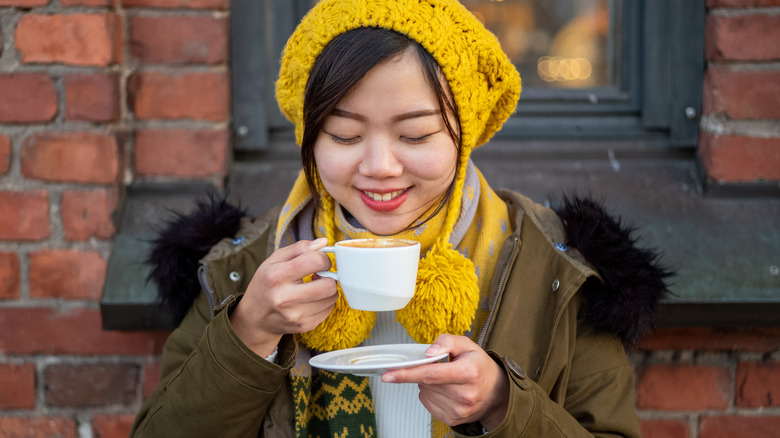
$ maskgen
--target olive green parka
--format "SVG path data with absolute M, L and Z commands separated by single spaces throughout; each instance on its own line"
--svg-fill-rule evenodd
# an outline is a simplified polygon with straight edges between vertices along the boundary
M 496 437 L 641 437 L 635 410 L 635 392 L 632 368 L 627 360 L 624 345 L 637 340 L 652 318 L 658 301 L 666 292 L 663 280 L 670 273 L 657 263 L 655 254 L 634 247 L 630 232 L 617 221 L 607 219 L 608 233 L 599 235 L 606 217 L 598 204 L 567 201 L 565 213 L 560 215 L 516 193 L 500 189 L 499 194 L 508 206 L 513 233 L 503 244 L 490 291 L 489 318 L 483 327 L 475 328 L 473 339 L 503 366 L 511 383 L 508 412 L 502 424 L 486 436 Z M 230 326 L 228 317 L 258 266 L 272 252 L 278 209 L 255 220 L 242 219 L 237 233 L 220 241 L 201 260 L 199 274 L 203 292 L 199 291 L 182 322 L 172 333 L 164 346 L 161 382 L 137 415 L 131 437 L 294 437 L 294 412 L 288 377 L 298 351 L 293 336 L 283 336 L 275 363 L 268 362 L 243 345 Z M 599 271 L 582 254 L 589 253 L 598 260 L 639 260 L 640 267 L 608 266 Z M 452 436 L 482 434 L 479 424 L 457 425 Z M 607 278 L 635 278 L 644 283 L 638 287 L 610 284 Z M 598 238 L 597 247 L 581 252 L 573 244 L 587 245 L 587 239 Z M 613 250 L 606 259 L 600 255 Z

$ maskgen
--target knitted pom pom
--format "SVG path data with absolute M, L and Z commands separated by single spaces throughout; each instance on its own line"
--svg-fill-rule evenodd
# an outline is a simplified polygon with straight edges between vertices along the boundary
M 432 343 L 439 334 L 446 333 L 462 335 L 471 327 L 479 301 L 479 287 L 474 265 L 471 261 L 452 248 L 450 244 L 444 246 L 437 242 L 425 257 L 419 262 L 416 292 L 411 302 L 403 309 L 396 311 L 396 318 L 406 329 L 409 335 L 418 343 Z
M 348 306 L 340 286 L 338 286 L 338 298 L 334 308 L 326 319 L 313 330 L 299 334 L 298 339 L 311 350 L 318 351 L 331 351 L 355 347 L 369 337 L 376 320 L 376 314 L 372 312 L 356 310 Z

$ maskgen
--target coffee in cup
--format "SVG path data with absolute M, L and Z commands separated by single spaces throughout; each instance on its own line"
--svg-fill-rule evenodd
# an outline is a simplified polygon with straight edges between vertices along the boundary
M 354 239 L 337 242 L 334 246 L 323 247 L 320 251 L 335 254 L 337 272 L 325 271 L 317 273 L 322 277 L 327 277 L 338 281 L 350 307 L 360 310 L 375 311 L 386 311 L 397 310 L 405 307 L 414 295 L 420 251 L 420 243 L 412 240 L 380 238 L 376 239 Z

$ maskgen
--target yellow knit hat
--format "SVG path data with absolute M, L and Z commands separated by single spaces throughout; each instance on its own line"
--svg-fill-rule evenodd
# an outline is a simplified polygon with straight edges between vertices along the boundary
M 297 27 L 284 49 L 279 78 L 276 84 L 276 96 L 282 113 L 295 124 L 296 142 L 301 145 L 304 131 L 303 108 L 305 88 L 314 63 L 327 44 L 338 35 L 360 27 L 379 27 L 399 32 L 416 41 L 431 54 L 440 66 L 450 88 L 460 119 L 460 142 L 459 169 L 440 236 L 420 262 L 415 296 L 407 307 L 396 312 L 397 318 L 416 342 L 429 343 L 441 332 L 462 334 L 469 328 L 478 304 L 480 290 L 473 262 L 454 249 L 449 240 L 460 213 L 468 159 L 473 149 L 487 142 L 513 112 L 521 91 L 521 80 L 518 72 L 502 50 L 498 41 L 465 7 L 455 0 L 323 0 L 313 7 Z M 345 324 L 359 328 L 366 324 L 358 322 L 369 318 L 343 304 L 344 316 L 334 312 L 316 329 L 301 335 L 304 344 L 317 350 L 329 350 L 354 346 L 366 338 L 367 332 L 359 330 L 340 330 L 355 334 L 342 342 L 334 343 L 332 332 Z M 333 203 L 323 201 L 326 218 L 334 219 Z M 326 234 L 332 245 L 335 234 L 332 225 Z M 287 218 L 280 216 L 280 230 Z M 330 194 L 322 193 L 324 201 L 328 201 Z
M 441 66 L 459 110 L 462 153 L 468 155 L 470 150 L 488 141 L 515 109 L 521 90 L 521 82 L 519 74 L 500 46 L 498 40 L 465 7 L 455 0 L 323 0 L 313 7 L 302 20 L 287 43 L 282 56 L 279 78 L 276 84 L 276 97 L 282 113 L 295 124 L 297 144 L 301 144 L 304 129 L 303 106 L 305 87 L 314 62 L 327 44 L 335 37 L 350 30 L 362 27 L 381 27 L 402 33 L 421 44 Z

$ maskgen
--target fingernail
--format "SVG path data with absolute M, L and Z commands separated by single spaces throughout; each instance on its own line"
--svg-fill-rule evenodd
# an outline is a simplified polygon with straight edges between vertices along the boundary
M 396 381 L 396 377 L 394 375 L 390 375 L 384 374 L 386 375 L 382 375 L 381 380 L 382 382 L 389 383 L 393 383 Z
M 431 344 L 426 350 L 424 354 L 428 356 L 432 356 L 437 354 L 439 351 L 441 347 L 437 344 Z
M 327 244 L 327 240 L 326 236 L 321 238 L 315 239 L 315 240 L 311 242 L 310 247 L 312 249 L 317 249 Z

